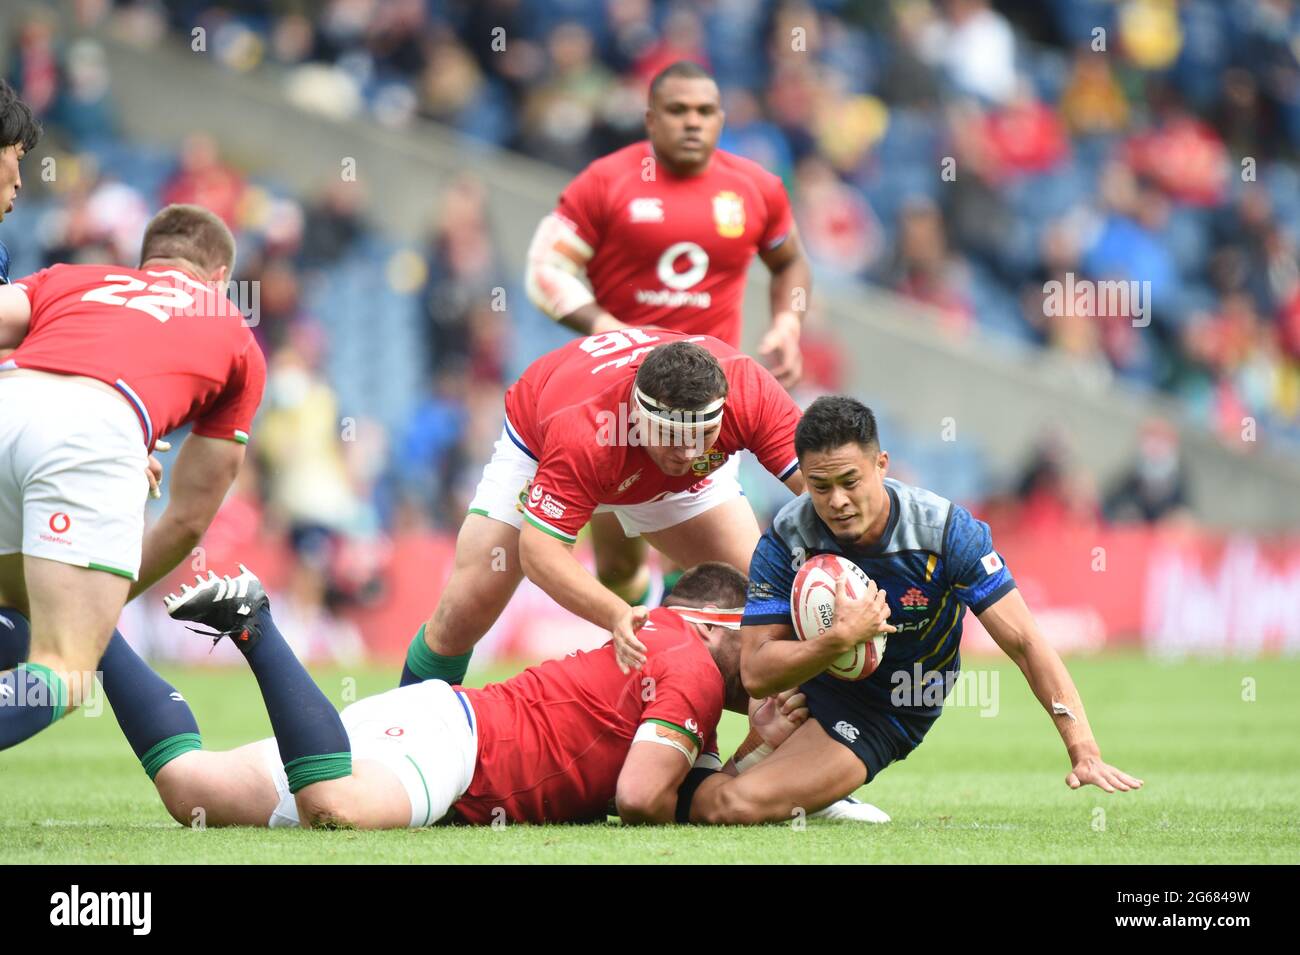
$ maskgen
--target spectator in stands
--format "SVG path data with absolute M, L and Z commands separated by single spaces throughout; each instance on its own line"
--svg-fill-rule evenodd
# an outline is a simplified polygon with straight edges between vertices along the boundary
M 1036 443 L 1016 483 L 1014 495 L 1018 504 L 1015 517 L 1018 528 L 1049 533 L 1062 527 L 1093 523 L 1097 519 L 1099 511 L 1095 492 L 1088 474 L 1075 463 L 1068 433 L 1060 428 L 1043 432 Z
M 1178 433 L 1167 421 L 1152 418 L 1142 427 L 1136 459 L 1130 469 L 1124 473 L 1106 496 L 1104 510 L 1107 520 L 1116 523 L 1155 523 L 1183 517 L 1189 504 L 1189 494 L 1185 469 L 1180 457 Z
M 245 178 L 236 170 L 221 161 L 217 141 L 209 133 L 192 133 L 183 146 L 178 170 L 162 189 L 162 204 L 187 203 L 200 205 L 220 216 L 233 230 L 239 227 L 239 208 L 246 186 Z
M 1010 24 L 984 0 L 942 0 L 942 15 L 930 23 L 920 36 L 922 58 L 943 72 L 958 91 L 993 104 L 1009 102 L 1016 90 L 1015 41 Z
M 933 307 L 939 311 L 941 324 L 950 335 L 961 335 L 969 331 L 973 318 L 973 309 L 969 295 L 967 267 L 960 257 L 948 247 L 945 228 L 939 209 L 930 200 L 917 198 L 908 202 L 900 216 L 899 235 L 894 262 L 890 270 L 890 284 L 899 293 Z
M 322 528 L 333 534 L 353 527 L 361 512 L 349 480 L 341 448 L 342 441 L 350 437 L 349 424 L 341 417 L 334 392 L 318 372 L 308 354 L 307 333 L 299 328 L 291 342 L 281 347 L 271 358 L 264 404 L 255 449 L 266 470 L 268 499 L 297 534 L 312 528 Z
M 332 266 L 343 258 L 366 229 L 362 219 L 362 211 L 366 202 L 366 191 L 362 183 L 337 180 L 327 185 L 307 207 L 299 260 L 302 265 L 312 268 Z
M 605 99 L 614 84 L 614 76 L 594 56 L 594 40 L 589 29 L 580 23 L 570 22 L 556 27 L 547 38 L 546 46 L 549 69 L 526 95 L 521 116 L 521 144 L 529 154 L 575 171 L 583 167 L 594 150 L 598 124 Z

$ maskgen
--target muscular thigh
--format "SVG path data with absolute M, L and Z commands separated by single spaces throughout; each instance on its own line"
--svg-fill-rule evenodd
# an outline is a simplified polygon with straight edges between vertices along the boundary
M 109 639 L 128 596 L 130 581 L 118 575 L 37 557 L 25 555 L 23 569 L 32 626 L 31 660 L 54 667 L 80 671 L 93 671 Z
M 593 515 L 589 525 L 594 551 L 598 578 L 604 581 L 623 581 L 634 577 L 646 559 L 646 541 L 640 537 L 628 537 L 616 515 L 610 512 L 602 512 Z
M 688 567 L 707 561 L 723 561 L 747 573 L 751 557 L 760 537 L 760 529 L 748 501 L 743 497 L 736 497 L 672 527 L 642 535 L 650 544 L 681 566 Z
M 0 607 L 16 609 L 28 616 L 28 604 L 23 572 L 23 555 L 19 553 L 0 555 Z
M 702 786 L 692 807 L 692 818 L 717 824 L 788 821 L 800 812 L 806 815 L 819 810 L 850 794 L 866 782 L 867 768 L 849 749 L 829 737 L 818 723 L 809 719 L 774 753 L 755 767 L 738 776 L 725 779 L 710 787 Z

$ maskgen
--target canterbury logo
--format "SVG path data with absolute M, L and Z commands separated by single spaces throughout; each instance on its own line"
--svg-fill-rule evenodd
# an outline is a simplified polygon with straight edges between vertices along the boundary
M 833 728 L 835 732 L 849 742 L 855 742 L 860 734 L 859 729 L 846 721 L 842 720 L 836 723 Z

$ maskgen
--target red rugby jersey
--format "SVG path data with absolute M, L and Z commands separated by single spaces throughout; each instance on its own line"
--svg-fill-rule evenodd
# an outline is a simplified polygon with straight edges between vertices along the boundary
M 711 335 L 739 347 L 745 278 L 755 253 L 779 246 L 789 235 L 793 222 L 789 201 L 781 180 L 750 160 L 716 149 L 705 172 L 689 177 L 674 176 L 655 160 L 649 142 L 641 141 L 594 161 L 566 187 L 555 211 L 595 252 L 586 268 L 597 302 L 622 322 L 637 326 L 652 325 L 686 333 Z
M 640 504 L 698 485 L 740 450 L 752 451 L 767 470 L 783 481 L 798 468 L 793 436 L 801 413 L 796 403 L 764 367 L 715 337 L 686 335 L 655 329 L 626 329 L 574 340 L 535 361 L 505 395 L 507 431 L 518 446 L 540 463 L 522 506 L 526 520 L 554 536 L 571 543 L 599 504 Z M 660 471 L 643 447 L 622 439 L 633 403 L 633 382 L 642 361 L 655 346 L 683 340 L 695 341 L 718 358 L 730 386 L 719 435 L 712 447 L 697 459 L 691 473 L 676 478 Z
M 139 416 L 147 448 L 180 425 L 193 422 L 193 434 L 246 442 L 265 385 L 266 369 L 263 355 L 235 305 L 216 288 L 176 268 L 135 269 L 109 265 L 55 265 L 13 283 L 27 293 L 32 310 L 28 333 L 8 360 L 16 367 L 90 377 L 114 386 L 128 398 Z
M 479 736 L 479 758 L 471 786 L 453 808 L 467 822 L 486 824 L 504 816 L 507 821 L 535 823 L 604 819 L 638 727 L 648 721 L 664 723 L 696 739 L 697 753 L 717 753 L 716 730 L 725 700 L 724 679 L 699 635 L 672 609 L 656 608 L 638 635 L 648 650 L 644 668 L 625 675 L 619 671 L 612 642 L 594 651 L 579 651 L 528 669 L 507 681 L 478 689 L 464 689 L 475 711 Z

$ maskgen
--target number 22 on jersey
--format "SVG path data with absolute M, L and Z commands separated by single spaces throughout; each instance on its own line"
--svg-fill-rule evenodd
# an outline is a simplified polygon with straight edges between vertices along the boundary
M 163 323 L 167 322 L 175 313 L 188 309 L 194 305 L 195 299 L 189 292 L 172 284 L 157 282 L 151 284 L 133 276 L 117 274 L 106 274 L 105 279 L 109 284 L 92 289 L 84 294 L 81 300 L 110 305 L 124 306 L 144 313 Z M 205 287 L 179 272 L 170 270 L 161 272 L 150 271 L 145 274 L 161 278 L 166 277 L 209 291 Z

